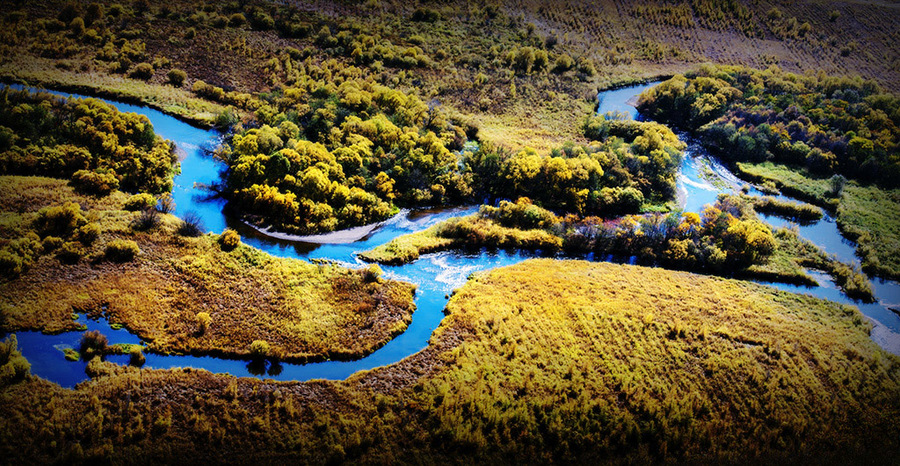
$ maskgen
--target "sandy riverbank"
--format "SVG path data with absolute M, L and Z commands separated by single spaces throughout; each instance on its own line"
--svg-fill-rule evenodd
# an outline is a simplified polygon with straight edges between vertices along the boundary
M 275 231 L 268 228 L 261 228 L 244 221 L 244 223 L 264 235 L 281 240 L 320 244 L 345 244 L 355 242 L 364 238 L 381 226 L 387 223 L 401 215 L 406 215 L 408 211 L 403 210 L 393 217 L 383 221 L 337 231 L 314 235 L 296 235 Z

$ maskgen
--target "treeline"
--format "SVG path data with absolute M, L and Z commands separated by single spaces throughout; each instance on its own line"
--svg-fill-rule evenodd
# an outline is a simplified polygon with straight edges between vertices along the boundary
M 418 253 L 453 247 L 472 248 L 491 247 L 539 250 L 552 253 L 561 250 L 576 254 L 592 253 L 602 256 L 634 257 L 640 262 L 687 270 L 709 271 L 715 273 L 736 273 L 756 264 L 765 264 L 776 249 L 778 244 L 769 226 L 758 220 L 752 207 L 747 201 L 736 196 L 722 196 L 717 203 L 706 207 L 701 214 L 675 212 L 664 214 L 631 215 L 613 220 L 573 215 L 561 217 L 535 205 L 528 198 L 520 198 L 515 202 L 501 201 L 497 207 L 483 206 L 476 215 L 446 221 L 429 230 L 397 239 L 361 256 L 365 259 L 385 263 L 395 263 L 414 260 L 419 255 L 410 248 L 427 249 Z M 451 242 L 432 240 L 428 236 L 452 240 Z
M 141 191 L 158 193 L 170 191 L 177 165 L 177 157 L 171 144 L 156 135 L 148 119 L 141 115 L 120 112 L 110 105 L 95 99 L 67 99 L 43 93 L 34 93 L 3 88 L 0 92 L 0 174 L 40 175 L 71 179 L 76 189 L 92 194 L 105 195 L 116 189 L 132 192 Z
M 822 73 L 815 75 L 800 75 L 784 72 L 775 67 L 763 71 L 739 67 L 704 67 L 695 73 L 675 77 L 644 93 L 640 98 L 639 109 L 654 118 L 699 132 L 705 144 L 727 160 L 759 162 L 768 160 L 806 168 L 819 175 L 839 174 L 864 181 L 877 181 L 890 186 L 897 186 L 900 179 L 900 160 L 896 155 L 900 146 L 900 99 L 896 95 L 884 93 L 876 83 L 858 78 L 829 77 Z
M 307 234 L 359 225 L 385 219 L 399 206 L 410 207 L 460 204 L 477 200 L 529 197 L 545 208 L 564 213 L 611 216 L 638 212 L 645 203 L 664 203 L 674 198 L 676 173 L 684 145 L 663 125 L 598 117 L 585 121 L 584 130 L 592 145 L 567 145 L 544 155 L 527 148 L 516 153 L 486 144 L 473 151 L 462 149 L 478 133 L 474 127 L 415 96 L 367 80 L 345 77 L 325 83 L 310 78 L 305 85 L 286 89 L 256 111 L 262 127 L 238 130 L 219 154 L 229 167 L 222 191 L 240 212 L 253 214 L 250 220 L 284 231 Z
M 646 263 L 658 263 L 671 268 L 690 270 L 702 270 L 720 273 L 733 273 L 755 264 L 765 263 L 770 255 L 775 251 L 777 244 L 770 227 L 756 218 L 751 208 L 739 200 L 726 196 L 720 198 L 715 204 L 706 206 L 700 215 L 692 212 L 630 216 L 608 223 L 595 218 L 575 219 L 562 222 L 563 245 L 568 251 L 587 252 L 625 256 L 636 256 L 639 261 Z

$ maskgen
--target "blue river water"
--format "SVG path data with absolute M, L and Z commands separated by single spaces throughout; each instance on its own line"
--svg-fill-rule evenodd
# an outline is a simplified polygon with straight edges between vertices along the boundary
M 193 367 L 238 376 L 254 376 L 280 380 L 345 379 L 354 373 L 394 363 L 426 347 L 430 336 L 441 322 L 448 295 L 464 283 L 471 273 L 514 264 L 538 254 L 534 253 L 481 250 L 473 253 L 447 252 L 425 255 L 412 264 L 383 267 L 386 277 L 411 282 L 418 286 L 412 323 L 405 332 L 368 356 L 354 361 L 327 361 L 302 365 L 270 362 L 260 365 L 241 360 L 183 355 L 146 354 L 145 368 Z M 243 242 L 276 256 L 303 259 L 330 259 L 349 267 L 363 266 L 357 254 L 404 234 L 419 231 L 448 218 L 474 213 L 478 208 L 468 207 L 426 211 L 405 211 L 385 222 L 360 240 L 345 244 L 320 244 L 281 240 L 264 235 L 223 213 L 224 201 L 211 196 L 202 186 L 219 181 L 222 164 L 211 157 L 208 150 L 219 143 L 220 135 L 215 131 L 196 128 L 154 109 L 101 99 L 123 111 L 141 113 L 148 117 L 158 135 L 175 142 L 181 161 L 181 173 L 176 177 L 173 192 L 177 216 L 193 211 L 200 216 L 205 231 L 219 233 L 229 226 L 241 232 Z M 86 379 L 85 362 L 69 362 L 63 358 L 62 348 L 77 348 L 82 332 L 47 335 L 37 332 L 17 332 L 20 349 L 32 365 L 32 373 L 69 388 Z M 700 211 L 703 205 L 715 202 L 717 194 L 738 189 L 743 183 L 703 151 L 698 144 L 690 142 L 678 184 L 680 198 L 686 211 Z M 772 285 L 788 291 L 808 293 L 831 300 L 859 306 L 864 314 L 877 322 L 873 337 L 885 348 L 897 352 L 900 318 L 885 307 L 900 304 L 900 286 L 893 282 L 874 282 L 879 302 L 874 304 L 858 304 L 838 291 L 825 275 L 813 274 L 823 286 L 810 288 L 779 284 Z M 854 261 L 853 244 L 842 238 L 832 219 L 800 227 L 800 234 L 845 261 Z M 631 103 L 636 95 L 657 83 L 650 83 L 599 93 L 598 112 L 619 111 L 633 118 L 641 118 Z M 90 330 L 99 330 L 113 343 L 141 343 L 141 339 L 125 330 L 113 330 L 104 319 L 94 321 L 79 315 L 79 321 Z M 128 356 L 108 356 L 108 360 L 127 365 Z M 776 217 L 766 217 L 773 224 L 781 226 L 788 223 Z M 52 92 L 63 97 L 73 94 Z

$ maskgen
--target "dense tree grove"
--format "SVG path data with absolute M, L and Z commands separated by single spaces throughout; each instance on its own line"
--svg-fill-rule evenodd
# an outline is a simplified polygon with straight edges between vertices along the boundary
M 571 251 L 591 251 L 595 253 L 634 256 L 643 261 L 660 263 L 672 268 L 718 272 L 736 272 L 752 265 L 765 263 L 777 247 L 776 240 L 769 226 L 757 219 L 750 206 L 739 198 L 731 196 L 722 196 L 716 204 L 706 206 L 700 215 L 692 212 L 627 216 L 617 220 L 604 222 L 596 218 L 572 219 L 563 222 L 559 227 L 562 231 L 564 248 Z
M 896 187 L 900 180 L 900 99 L 896 95 L 884 93 L 876 83 L 859 79 L 829 77 L 824 74 L 800 75 L 784 72 L 775 67 L 762 71 L 739 67 L 704 67 L 695 73 L 675 77 L 644 93 L 640 99 L 639 108 L 654 118 L 698 131 L 704 143 L 729 160 L 761 162 L 767 160 L 805 167 L 815 174 L 828 175 L 837 173 L 865 181 L 877 181 Z
M 242 210 L 256 213 L 268 224 L 287 231 L 310 233 L 363 224 L 383 219 L 395 211 L 394 202 L 401 205 L 436 205 L 468 199 L 472 190 L 458 167 L 458 156 L 450 150 L 460 150 L 466 137 L 464 129 L 415 97 L 363 79 L 349 79 L 338 84 L 333 81 L 323 85 L 311 80 L 311 88 L 299 87 L 287 89 L 276 103 L 277 114 L 256 113 L 264 124 L 260 127 L 238 131 L 220 155 L 230 165 L 224 191 Z
M 615 116 L 590 118 L 583 127 L 591 145 L 570 144 L 544 155 L 529 147 L 515 153 L 487 144 L 475 150 L 463 150 L 464 143 L 475 135 L 475 129 L 411 95 L 362 79 L 343 78 L 330 82 L 309 81 L 307 87 L 287 88 L 266 111 L 257 111 L 262 127 L 237 130 L 219 156 L 230 165 L 223 191 L 242 213 L 252 213 L 251 221 L 291 232 L 312 233 L 365 224 L 386 218 L 400 206 L 409 207 L 454 204 L 476 200 L 513 199 L 526 195 L 542 206 L 558 212 L 610 216 L 638 212 L 645 202 L 662 203 L 674 198 L 676 172 L 684 146 L 670 130 L 659 124 L 619 120 Z
M 475 191 L 490 199 L 527 197 L 539 205 L 557 212 L 610 217 L 639 212 L 644 203 L 663 203 L 674 198 L 677 173 L 684 145 L 671 130 L 660 124 L 618 119 L 613 114 L 588 118 L 584 125 L 584 134 L 592 142 L 587 145 L 567 144 L 545 156 L 527 148 L 514 154 L 488 147 L 466 157 L 465 162 L 467 169 L 472 172 Z
M 701 214 L 690 212 L 653 213 L 641 215 L 629 215 L 610 220 L 594 217 L 582 217 L 572 214 L 561 217 L 532 203 L 529 198 L 520 198 L 515 202 L 501 201 L 497 207 L 482 206 L 478 214 L 448 220 L 424 231 L 399 237 L 388 243 L 361 255 L 364 260 L 392 264 L 410 262 L 423 253 L 451 248 L 501 248 L 535 250 L 552 253 L 562 249 L 569 253 L 594 253 L 602 256 L 633 257 L 642 263 L 663 265 L 671 268 L 703 271 L 725 275 L 746 272 L 748 267 L 767 264 L 778 248 L 779 243 L 769 226 L 758 219 L 750 201 L 735 195 L 722 195 L 715 204 L 706 206 Z M 827 270 L 832 265 L 826 260 L 813 265 Z
M 66 99 L 47 94 L 12 90 L 5 87 L 0 93 L 0 174 L 24 174 L 71 178 L 76 189 L 93 194 L 106 195 L 114 189 L 160 193 L 171 189 L 173 176 L 177 168 L 177 158 L 171 144 L 156 136 L 148 119 L 142 115 L 120 112 L 110 105 L 95 99 Z

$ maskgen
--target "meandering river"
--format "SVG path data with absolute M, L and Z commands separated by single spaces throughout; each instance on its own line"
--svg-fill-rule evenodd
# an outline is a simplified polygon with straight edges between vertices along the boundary
M 430 337 L 442 319 L 448 295 L 464 283 L 471 273 L 514 264 L 536 255 L 532 253 L 482 250 L 476 253 L 447 252 L 425 255 L 412 264 L 383 267 L 388 278 L 408 281 L 418 285 L 412 322 L 405 332 L 368 356 L 354 361 L 329 361 L 306 364 L 267 363 L 264 367 L 239 360 L 195 356 L 146 354 L 145 368 L 193 367 L 238 376 L 254 376 L 283 380 L 344 379 L 356 372 L 394 363 L 426 347 Z M 404 212 L 385 222 L 360 240 L 345 244 L 322 244 L 287 241 L 266 236 L 223 213 L 224 200 L 211 198 L 201 186 L 218 181 L 222 164 L 207 155 L 205 149 L 219 144 L 220 136 L 216 132 L 197 128 L 154 109 L 101 99 L 121 110 L 147 115 L 158 135 L 175 142 L 181 158 L 181 173 L 176 177 L 173 192 L 177 216 L 193 211 L 201 217 L 205 230 L 219 233 L 230 226 L 241 233 L 243 242 L 276 256 L 303 259 L 331 259 L 349 267 L 363 266 L 356 255 L 401 235 L 421 230 L 448 218 L 473 213 L 476 207 Z M 900 355 L 900 318 L 887 307 L 900 305 L 900 285 L 894 282 L 873 280 L 878 301 L 873 304 L 856 303 L 841 293 L 825 274 L 813 273 L 822 286 L 811 288 L 780 284 L 771 285 L 785 290 L 810 294 L 835 301 L 857 305 L 875 324 L 873 339 L 889 351 Z M 16 332 L 19 348 L 32 365 L 32 373 L 69 388 L 88 378 L 84 371 L 86 363 L 66 361 L 61 350 L 68 347 L 77 348 L 82 332 L 70 332 L 48 336 L 39 332 Z M 699 211 L 703 205 L 715 202 L 717 194 L 738 189 L 743 183 L 706 153 L 696 142 L 690 141 L 677 186 L 685 211 Z M 853 244 L 840 235 L 833 219 L 827 218 L 813 224 L 800 227 L 800 235 L 847 262 L 857 261 Z M 620 111 L 634 118 L 641 118 L 631 103 L 636 95 L 656 83 L 600 92 L 598 112 Z M 125 330 L 113 330 L 105 320 L 93 321 L 81 316 L 79 320 L 90 330 L 99 330 L 108 337 L 110 343 L 140 343 L 141 339 Z M 783 219 L 766 216 L 766 220 L 777 226 L 788 225 Z M 127 365 L 127 356 L 108 356 L 109 360 Z M 75 94 L 51 92 L 63 96 L 86 97 Z

